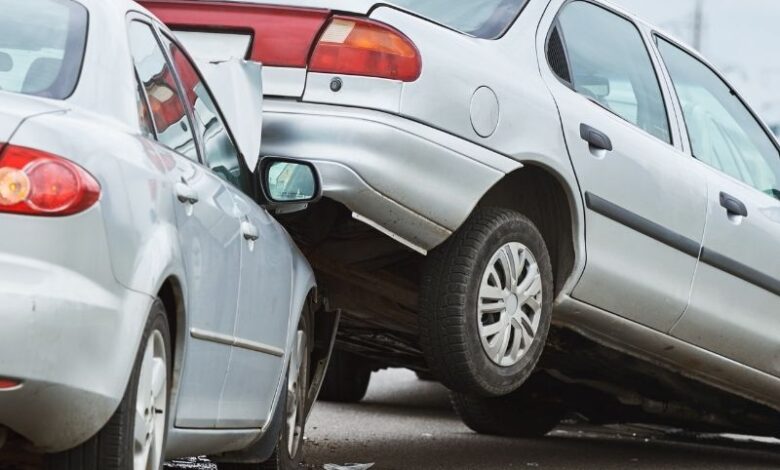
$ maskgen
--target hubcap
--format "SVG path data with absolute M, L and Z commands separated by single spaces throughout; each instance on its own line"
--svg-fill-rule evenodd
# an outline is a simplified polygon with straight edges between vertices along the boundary
M 158 470 L 162 464 L 163 444 L 167 413 L 167 360 L 164 340 L 162 334 L 155 330 L 150 337 L 143 356 L 136 397 L 134 437 L 134 470 Z
M 479 291 L 478 318 L 479 333 L 484 350 L 493 363 L 503 367 L 509 367 L 517 364 L 529 350 L 539 329 L 542 312 L 542 281 L 537 262 L 532 252 L 521 243 L 513 242 L 503 246 L 493 255 L 483 275 Z
M 291 458 L 295 459 L 302 445 L 305 422 L 305 405 L 308 388 L 309 366 L 309 356 L 307 350 L 307 335 L 302 329 L 297 332 L 295 345 L 292 354 L 288 376 L 287 401 L 287 450 Z

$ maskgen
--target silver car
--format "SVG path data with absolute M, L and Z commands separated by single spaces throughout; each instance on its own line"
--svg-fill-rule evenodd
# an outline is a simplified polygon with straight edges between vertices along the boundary
M 321 379 L 336 318 L 318 311 L 314 274 L 283 228 L 257 203 L 289 211 L 305 206 L 319 195 L 316 171 L 300 163 L 263 159 L 253 177 L 247 163 L 259 155 L 259 134 L 241 136 L 228 117 L 238 114 L 251 123 L 262 103 L 259 65 L 236 62 L 208 66 L 208 72 L 225 96 L 239 94 L 234 101 L 215 101 L 205 80 L 170 32 L 138 4 L 123 0 L 0 0 L 0 147 L 0 413 L 0 467 L 9 458 L 38 458 L 55 469 L 146 470 L 161 468 L 164 457 L 210 454 L 230 468 L 288 468 L 300 460 L 305 421 Z M 286 174 L 292 173 L 300 180 L 292 191 Z
M 323 394 L 343 401 L 361 398 L 371 367 L 404 366 L 430 373 L 455 392 L 455 406 L 468 425 L 480 432 L 511 435 L 537 435 L 547 433 L 567 411 L 577 411 L 595 421 L 675 422 L 688 427 L 778 433 L 780 400 L 780 150 L 768 129 L 710 63 L 666 34 L 614 6 L 595 0 L 271 0 L 230 2 L 148 0 L 147 4 L 199 55 L 215 58 L 235 56 L 263 62 L 266 94 L 262 153 L 314 162 L 322 175 L 326 199 L 305 218 L 284 220 L 313 263 L 330 306 L 345 312 L 335 360 Z

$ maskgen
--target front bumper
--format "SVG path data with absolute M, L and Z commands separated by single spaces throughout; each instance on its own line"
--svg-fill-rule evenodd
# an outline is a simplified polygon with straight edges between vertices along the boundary
M 102 230 L 100 210 L 96 207 L 78 216 L 56 219 L 13 216 L 0 216 L 4 234 L 0 247 L 0 376 L 22 381 L 21 388 L 0 391 L 0 427 L 5 427 L 29 440 L 38 451 L 53 452 L 69 449 L 86 441 L 104 426 L 116 409 L 124 394 L 152 300 L 149 296 L 125 289 L 113 278 L 107 246 Z
M 308 160 L 316 165 L 322 177 L 324 195 L 346 205 L 357 218 L 415 249 L 424 253 L 442 243 L 465 221 L 484 194 L 506 175 L 522 166 L 519 162 L 463 139 L 408 119 L 378 111 L 338 106 L 303 103 L 287 100 L 268 98 L 265 103 L 262 155 Z

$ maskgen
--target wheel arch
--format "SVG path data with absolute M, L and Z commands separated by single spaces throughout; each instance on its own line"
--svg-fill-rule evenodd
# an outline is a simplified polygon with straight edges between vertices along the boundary
M 581 248 L 578 242 L 581 230 L 579 196 L 573 192 L 565 177 L 553 169 L 537 162 L 525 162 L 523 167 L 507 174 L 483 195 L 476 207 L 498 207 L 518 211 L 530 219 L 537 226 L 549 250 L 552 262 L 556 297 L 566 288 L 568 281 L 576 274 Z

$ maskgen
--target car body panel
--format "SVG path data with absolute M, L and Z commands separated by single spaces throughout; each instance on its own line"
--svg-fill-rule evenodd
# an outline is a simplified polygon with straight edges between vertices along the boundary
M 164 284 L 172 282 L 181 301 L 178 312 L 168 312 L 177 322 L 175 357 L 170 423 L 176 422 L 176 411 L 189 407 L 189 400 L 212 383 L 218 401 L 229 365 L 230 346 L 223 346 L 225 361 L 218 360 L 221 353 L 193 353 L 192 327 L 223 329 L 229 335 L 242 333 L 234 314 L 220 318 L 220 312 L 203 312 L 203 294 L 237 308 L 242 236 L 234 197 L 211 171 L 140 135 L 136 82 L 126 32 L 128 16 L 153 21 L 146 11 L 131 1 L 78 0 L 89 9 L 91 22 L 81 78 L 72 96 L 62 101 L 0 92 L 0 142 L 29 147 L 64 157 L 88 171 L 101 185 L 100 201 L 87 211 L 68 217 L 41 217 L 1 214 L 5 235 L 0 247 L 0 289 L 5 300 L 0 309 L 4 327 L 1 331 L 0 375 L 22 380 L 21 387 L 0 392 L 0 426 L 25 437 L 37 452 L 58 452 L 80 445 L 104 426 L 124 396 L 149 311 Z M 263 425 L 276 410 L 294 332 L 303 305 L 315 285 L 311 268 L 280 227 L 262 208 L 249 200 L 248 214 L 265 217 L 275 234 L 262 247 L 288 258 L 287 266 L 279 266 L 280 282 L 295 283 L 276 302 L 275 318 L 276 346 L 284 350 L 273 375 L 263 377 L 264 409 L 247 409 L 255 426 L 240 433 L 229 430 L 192 431 L 199 439 L 175 445 L 168 452 L 200 453 L 204 448 L 216 453 L 240 449 L 265 435 Z M 185 207 L 175 196 L 176 184 L 198 175 L 213 184 L 203 193 L 215 199 L 222 195 L 223 212 L 235 218 L 235 230 L 229 234 L 218 218 L 203 218 L 204 227 L 182 226 L 183 221 L 192 222 Z M 221 254 L 225 245 L 235 244 L 235 262 L 207 265 L 206 246 L 192 235 L 203 229 L 219 242 L 211 247 Z M 190 369 L 211 372 L 194 385 L 180 375 L 191 363 Z M 220 297 L 218 289 L 233 282 L 236 292 Z M 218 277 L 224 270 L 235 271 L 229 283 Z M 181 234 L 189 234 L 190 244 L 182 243 Z M 243 386 L 256 386 L 258 381 L 244 381 Z M 193 289 L 196 280 L 205 281 L 209 282 Z M 169 430 L 175 444 L 176 428 Z M 215 427 L 218 409 L 210 424 Z

